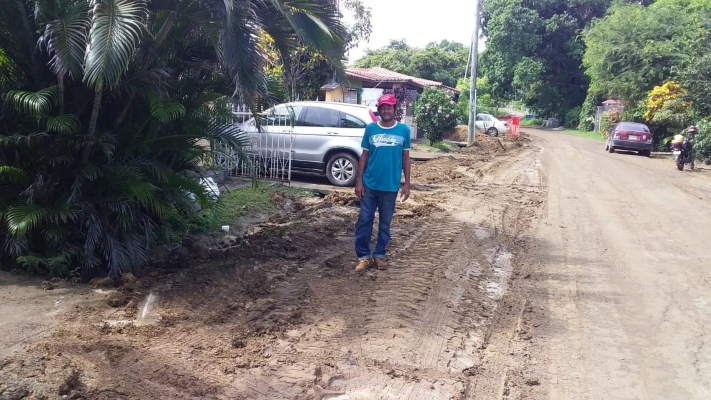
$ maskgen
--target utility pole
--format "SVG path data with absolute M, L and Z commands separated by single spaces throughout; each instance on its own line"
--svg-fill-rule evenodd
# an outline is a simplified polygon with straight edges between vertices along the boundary
M 470 98 L 469 126 L 468 137 L 468 144 L 472 144 L 475 140 L 476 124 L 475 126 L 476 118 L 476 102 L 477 98 L 476 91 L 476 82 L 478 67 L 478 47 L 480 24 L 480 10 L 481 0 L 475 0 L 475 24 L 473 40 L 473 50 L 471 54 L 472 59 L 471 64 L 471 75 Z

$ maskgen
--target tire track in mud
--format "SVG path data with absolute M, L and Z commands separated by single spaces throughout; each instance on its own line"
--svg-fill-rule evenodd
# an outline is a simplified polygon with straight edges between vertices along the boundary
M 349 369 L 345 364 L 343 368 L 352 379 L 343 383 L 349 393 L 357 393 L 387 399 L 414 398 L 423 391 L 438 398 L 450 391 L 454 382 L 447 374 L 447 360 L 441 358 L 448 343 L 446 329 L 452 319 L 452 312 L 440 294 L 439 286 L 443 283 L 445 272 L 442 262 L 455 244 L 456 240 L 462 229 L 462 224 L 441 214 L 425 220 L 406 246 L 394 250 L 390 268 L 385 272 L 378 272 L 378 282 L 370 290 L 368 300 L 373 306 L 368 311 L 363 321 L 362 335 L 350 346 L 358 349 L 358 365 Z M 446 386 L 432 389 L 432 382 L 420 380 L 422 376 L 437 376 L 449 382 Z M 376 356 L 376 360 L 368 359 Z
M 324 345 L 333 348 L 341 348 L 346 355 L 338 365 L 343 378 L 333 385 L 339 392 L 381 399 L 435 399 L 456 397 L 464 393 L 467 370 L 479 364 L 478 350 L 482 342 L 488 318 L 496 307 L 496 299 L 486 294 L 486 287 L 495 277 L 495 257 L 501 246 L 500 239 L 486 234 L 477 226 L 469 226 L 444 215 L 437 215 L 423 223 L 409 246 L 397 249 L 388 272 L 376 272 L 377 278 L 374 282 L 366 277 L 361 279 L 369 283 L 362 288 L 368 291 L 367 301 L 371 306 L 361 312 L 362 320 L 347 337 L 341 337 Z

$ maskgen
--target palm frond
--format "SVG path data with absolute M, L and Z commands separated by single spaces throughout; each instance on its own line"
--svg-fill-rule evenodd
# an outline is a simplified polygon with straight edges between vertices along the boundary
M 237 149 L 243 149 L 250 146 L 250 142 L 247 133 L 241 130 L 238 126 L 230 124 L 221 124 L 214 122 L 208 125 L 205 131 L 206 138 L 218 141 L 224 144 Z
M 90 87 L 97 89 L 105 87 L 110 88 L 117 84 L 121 76 L 127 69 L 139 41 L 141 34 L 145 27 L 144 22 L 147 13 L 145 1 L 141 0 L 92 0 L 93 18 L 89 35 L 89 47 L 84 60 L 85 68 L 84 80 Z
M 115 166 L 105 170 L 103 179 L 106 183 L 111 185 L 112 192 L 120 194 L 130 200 L 136 202 L 141 206 L 154 211 L 157 207 L 155 195 L 159 188 L 146 179 L 144 173 L 139 168 L 132 166 Z
M 179 174 L 174 174 L 169 177 L 166 183 L 166 187 L 179 191 L 183 193 L 186 199 L 188 194 L 193 194 L 198 202 L 203 208 L 207 208 L 210 203 L 210 199 L 204 186 L 202 186 L 196 179 Z
M 57 247 L 60 247 L 66 240 L 68 236 L 70 231 L 66 226 L 56 225 L 49 225 L 42 228 L 42 234 L 47 241 Z
M 24 235 L 32 229 L 39 225 L 42 221 L 46 219 L 50 212 L 48 208 L 35 204 L 16 204 L 9 207 L 5 216 L 6 221 L 9 232 L 14 236 L 20 236 Z
M 151 115 L 159 121 L 163 123 L 171 122 L 178 119 L 183 117 L 185 115 L 186 111 L 185 107 L 180 103 L 170 102 L 163 103 L 155 100 L 151 101 Z
M 46 122 L 47 130 L 50 132 L 65 134 L 74 134 L 78 133 L 81 127 L 79 118 L 73 114 L 65 114 L 55 117 L 49 117 Z
M 49 114 L 54 106 L 56 105 L 59 94 L 58 86 L 50 86 L 35 92 L 16 90 L 8 92 L 7 96 L 7 100 L 11 102 L 14 109 L 20 113 L 37 115 L 38 114 Z
M 0 167 L 0 182 L 12 183 L 19 184 L 27 182 L 28 178 L 26 172 L 19 168 L 12 166 L 4 165 Z
M 332 61 L 336 62 L 340 61 L 341 53 L 344 43 L 343 39 L 347 33 L 340 21 L 340 13 L 334 2 L 330 0 L 291 0 L 287 2 L 283 0 L 263 0 L 259 3 L 265 7 L 259 11 L 269 13 L 269 9 L 275 10 L 280 14 L 280 18 L 264 18 L 263 28 L 271 35 L 275 29 L 283 30 L 288 29 L 296 35 L 301 43 L 325 54 Z M 284 27 L 282 21 L 288 22 L 288 28 Z
M 40 38 L 40 44 L 52 55 L 50 66 L 53 72 L 58 75 L 68 74 L 75 79 L 80 78 L 87 44 L 87 33 L 90 25 L 89 10 L 89 2 L 85 0 L 39 0 L 36 4 L 37 13 L 40 21 L 46 21 L 44 33 Z

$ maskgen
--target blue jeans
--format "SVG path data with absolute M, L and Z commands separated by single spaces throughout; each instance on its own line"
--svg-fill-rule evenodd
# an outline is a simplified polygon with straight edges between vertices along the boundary
M 386 248 L 390 240 L 390 227 L 395 209 L 396 201 L 398 192 L 388 192 L 372 190 L 365 187 L 363 196 L 360 202 L 360 212 L 354 234 L 356 255 L 360 259 L 371 259 L 371 237 L 373 228 L 375 213 L 377 207 L 379 218 L 379 222 L 377 240 L 375 250 L 372 254 L 372 258 L 385 258 Z

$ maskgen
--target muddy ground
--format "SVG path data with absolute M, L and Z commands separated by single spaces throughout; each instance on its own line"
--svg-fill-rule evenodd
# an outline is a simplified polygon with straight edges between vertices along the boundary
M 352 238 L 359 203 L 352 194 L 335 192 L 321 198 L 279 197 L 280 210 L 239 236 L 227 234 L 218 239 L 187 238 L 180 247 L 158 253 L 150 267 L 124 278 L 118 286 L 107 280 L 96 280 L 87 285 L 39 281 L 4 274 L 0 276 L 0 399 L 198 399 L 448 399 L 495 398 L 513 390 L 524 394 L 539 391 L 539 377 L 501 369 L 491 362 L 490 338 L 510 340 L 521 358 L 526 356 L 527 330 L 536 324 L 537 313 L 521 301 L 527 289 L 529 232 L 545 208 L 545 186 L 538 167 L 539 146 L 526 137 L 482 138 L 476 146 L 431 161 L 412 165 L 412 200 L 398 204 L 389 249 L 390 269 L 355 274 Z

